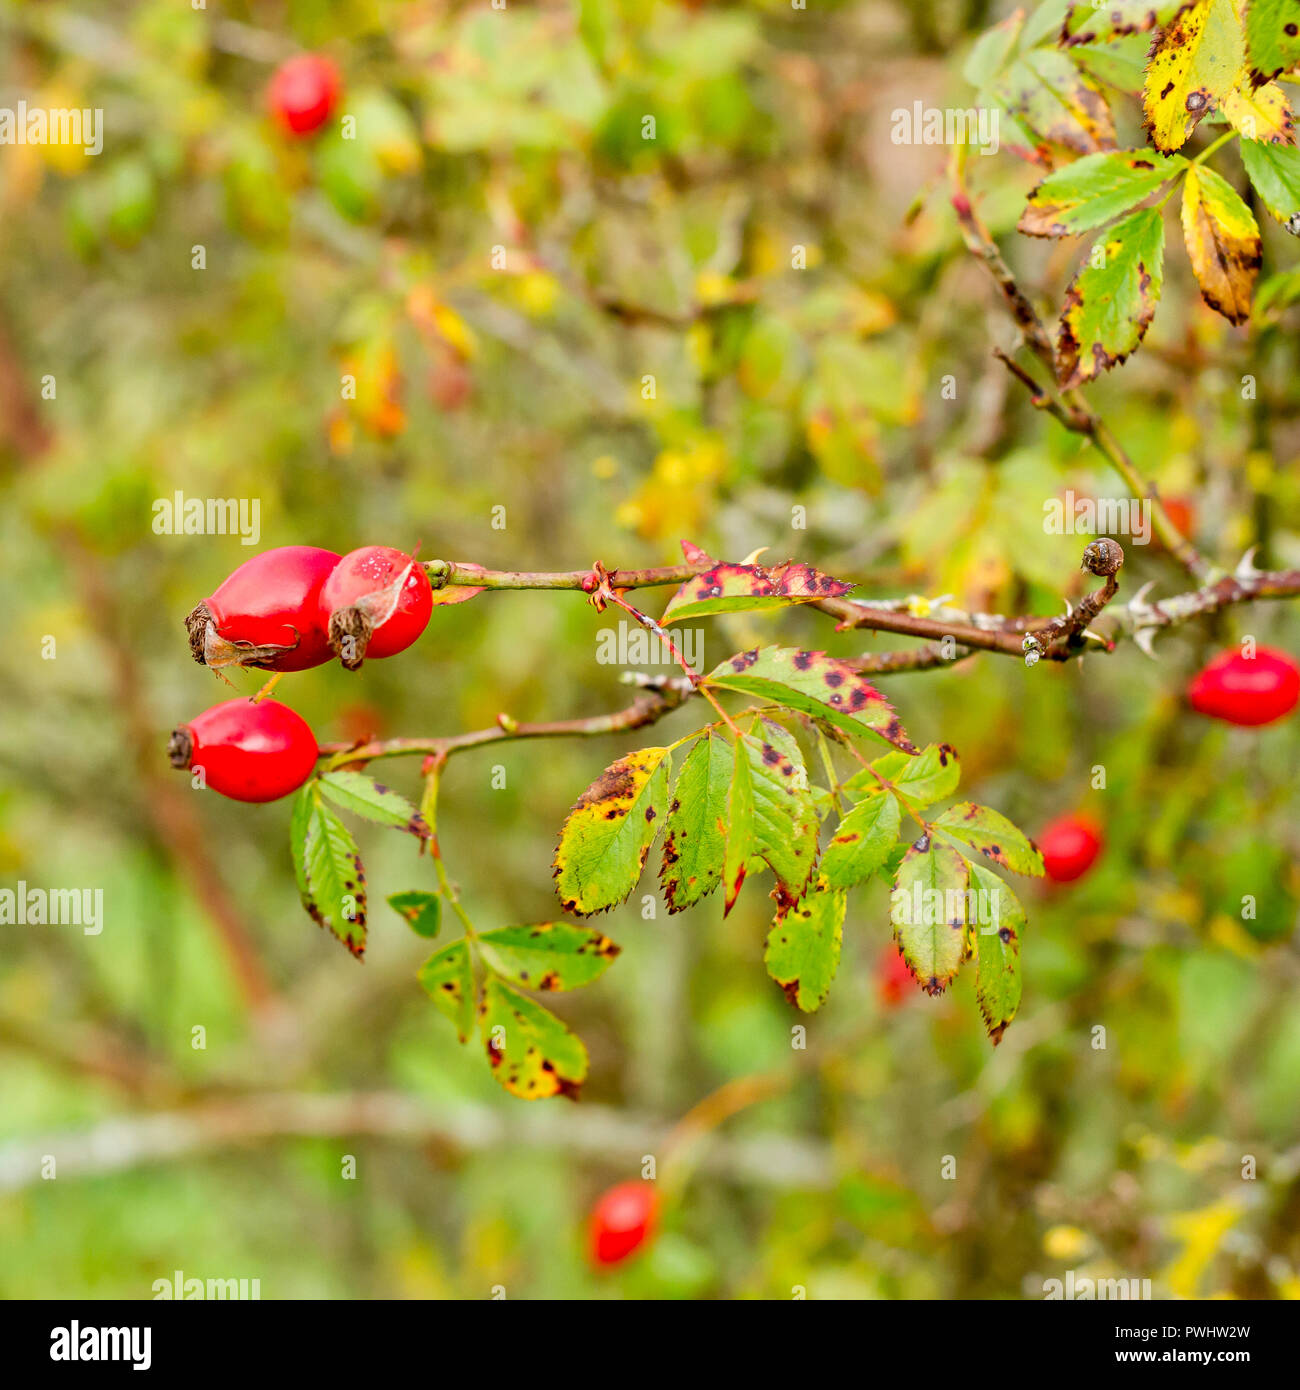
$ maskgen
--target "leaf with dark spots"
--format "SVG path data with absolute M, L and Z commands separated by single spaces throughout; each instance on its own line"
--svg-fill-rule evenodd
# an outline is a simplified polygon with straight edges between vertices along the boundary
M 1198 0 L 1183 7 L 1157 37 L 1149 56 L 1144 94 L 1144 114 L 1153 145 L 1166 154 L 1182 147 L 1200 122 L 1247 79 L 1246 49 L 1242 29 L 1234 0 Z
M 701 900 L 716 888 L 722 877 L 726 846 L 725 819 L 734 766 L 734 746 L 721 731 L 710 730 L 694 743 L 685 759 L 673 789 L 673 799 L 666 820 L 660 881 L 669 913 L 679 912 Z
M 426 822 L 413 805 L 403 796 L 362 773 L 350 770 L 323 773 L 318 781 L 322 793 L 339 808 L 379 824 L 403 830 L 421 839 L 429 839 L 431 832 Z
M 687 580 L 669 601 L 661 620 L 664 625 L 724 613 L 767 610 L 847 595 L 854 586 L 823 574 L 808 565 L 789 561 L 774 567 L 721 563 Z
M 743 736 L 752 804 L 752 855 L 760 858 L 772 869 L 783 897 L 790 902 L 800 897 L 815 869 L 818 846 L 819 824 L 804 762 L 796 741 L 786 730 L 768 720 L 756 721 L 753 732 Z
M 455 1024 L 460 1041 L 466 1042 L 473 1030 L 475 1011 L 475 984 L 472 959 L 465 940 L 461 939 L 437 952 L 419 969 L 418 980 L 439 1010 Z
M 1225 179 L 1202 165 L 1189 169 L 1183 188 L 1182 223 L 1186 248 L 1205 302 L 1235 325 L 1244 323 L 1250 314 L 1255 281 L 1262 261 L 1262 247 L 1259 229 L 1249 208 Z
M 964 958 L 966 913 L 969 878 L 967 864 L 957 851 L 942 841 L 924 837 L 906 852 L 896 873 L 891 901 L 891 915 L 895 939 L 912 974 L 929 995 L 943 993 L 956 975 Z
M 977 999 L 988 1035 L 996 1047 L 1016 1014 L 1021 996 L 1021 980 L 1019 964 L 1021 934 L 1025 925 L 1025 915 L 1014 893 L 1004 881 L 981 865 L 967 862 L 981 921 L 973 925 L 972 934 L 977 956 Z
M 884 784 L 894 789 L 903 800 L 914 809 L 921 810 L 953 794 L 960 781 L 960 761 L 957 750 L 946 744 L 928 746 L 917 757 L 891 751 L 872 762 L 870 769 L 863 769 L 844 782 L 844 791 L 854 798 L 878 793 Z
M 479 1026 L 495 1079 L 512 1094 L 530 1100 L 562 1095 L 575 1100 L 588 1071 L 588 1056 L 584 1044 L 552 1013 L 498 978 L 490 977 L 485 981 L 478 1012 Z
M 934 828 L 941 830 L 950 837 L 976 849 L 994 862 L 1014 872 L 1028 876 L 1041 877 L 1044 872 L 1042 856 L 1032 841 L 1002 814 L 988 807 L 969 802 L 963 802 L 948 808 L 933 822 Z
M 606 936 L 594 929 L 563 922 L 552 922 L 505 927 L 478 934 L 476 944 L 484 964 L 497 975 L 525 988 L 543 991 L 564 991 L 585 985 L 602 975 L 619 953 L 620 948 Z
M 990 96 L 1028 130 L 1050 145 L 1059 146 L 1082 155 L 1115 148 L 1116 140 L 1113 118 L 1099 87 L 1063 54 L 1053 49 L 1032 49 L 1011 63 L 989 86 Z
M 307 800 L 302 831 L 303 880 L 306 889 L 305 906 L 315 921 L 335 935 L 358 960 L 363 956 L 366 942 L 366 888 L 364 871 L 356 845 L 348 829 L 321 800 L 317 785 L 313 783 Z
M 1188 0 L 1108 0 L 1096 5 L 1092 0 L 1073 0 L 1067 10 L 1060 33 L 1060 44 L 1065 47 L 1107 42 L 1112 39 L 1147 32 L 1164 25 L 1186 4 Z
M 1300 14 L 1295 0 L 1251 0 L 1246 15 L 1245 38 L 1252 78 L 1258 84 L 1300 65 Z
M 1058 378 L 1063 389 L 1072 389 L 1120 363 L 1139 345 L 1154 315 L 1162 287 L 1164 236 L 1161 214 L 1157 209 L 1141 209 L 1117 223 L 1096 247 L 1067 290 L 1058 333 Z
M 851 662 L 828 656 L 825 652 L 766 646 L 758 650 L 757 658 L 739 672 L 726 660 L 705 678 L 709 685 L 758 697 L 821 720 L 851 734 L 873 734 L 910 753 L 915 751 L 892 707 Z
M 823 877 L 831 888 L 847 889 L 865 881 L 881 869 L 898 836 L 901 817 L 899 805 L 892 795 L 879 791 L 863 799 L 842 819 L 823 856 L 822 865 Z
M 387 902 L 408 924 L 416 934 L 426 938 L 436 937 L 440 929 L 441 907 L 441 898 L 439 894 L 421 890 L 412 890 L 388 895 Z
M 825 1001 L 839 962 L 847 894 L 831 888 L 823 875 L 797 902 L 780 907 L 768 935 L 764 959 L 770 976 L 782 988 L 790 1002 L 804 1012 L 813 1012 Z
M 727 796 L 725 821 L 720 815 L 716 830 L 725 842 L 722 880 L 724 892 L 724 917 L 730 913 L 746 876 L 747 866 L 755 851 L 755 798 L 749 756 L 738 756 L 737 746 L 732 744 L 732 770 Z
M 1029 235 L 1045 237 L 1076 235 L 1097 227 L 1131 210 L 1188 166 L 1181 156 L 1166 158 L 1127 151 L 1111 151 L 1086 156 L 1050 174 L 1031 192 L 1017 229 Z
M 580 916 L 603 911 L 625 900 L 639 878 L 656 831 L 659 814 L 667 803 L 670 757 L 667 748 L 653 747 L 636 751 L 610 765 L 578 799 L 563 827 L 553 864 L 557 892 L 565 909 Z

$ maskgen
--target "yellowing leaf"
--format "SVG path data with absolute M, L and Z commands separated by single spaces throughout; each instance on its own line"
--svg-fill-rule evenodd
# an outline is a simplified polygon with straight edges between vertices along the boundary
M 1064 389 L 1073 388 L 1122 362 L 1137 347 L 1151 322 L 1163 283 L 1163 223 L 1159 209 L 1141 209 L 1115 225 L 1102 243 L 1095 244 L 1088 262 L 1068 288 L 1058 332 L 1058 379 Z
M 1253 90 L 1247 82 L 1226 95 L 1222 102 L 1222 114 L 1244 139 L 1289 146 L 1295 143 L 1292 114 L 1284 92 L 1276 83 L 1271 82 Z M 1300 17 L 1300 5 L 1295 11 Z
M 1188 173 L 1183 192 L 1182 223 L 1187 251 L 1205 303 L 1237 325 L 1249 318 L 1253 289 L 1262 258 L 1259 229 L 1248 207 L 1222 176 L 1202 166 L 1193 166 Z
M 1186 166 L 1180 155 L 1168 160 L 1144 151 L 1114 151 L 1088 155 L 1052 173 L 1031 192 L 1017 229 L 1027 235 L 1055 237 L 1077 234 L 1096 227 L 1132 209 Z
M 461 1042 L 466 1042 L 473 1028 L 475 1005 L 475 987 L 472 963 L 465 939 L 461 939 L 444 948 L 431 957 L 421 968 L 418 974 L 419 981 L 440 1011 L 454 1022 Z
M 1115 130 L 1110 112 L 1098 87 L 1061 52 L 1047 48 L 1029 50 L 1013 63 L 990 85 L 991 98 L 1005 106 L 1012 116 L 1044 140 L 1082 154 L 1116 148 Z
M 669 750 L 658 746 L 635 751 L 612 764 L 579 798 L 564 825 L 554 860 L 555 885 L 564 909 L 582 916 L 603 911 L 625 900 L 642 872 L 654 835 L 662 823 L 667 799 Z
M 1228 94 L 1239 88 L 1247 77 L 1245 43 L 1234 0 L 1196 0 L 1176 15 L 1157 40 L 1148 63 L 1144 97 L 1146 123 L 1155 147 L 1166 153 L 1180 149 L 1204 117 L 1217 108 Z
M 928 994 L 937 995 L 945 989 L 957 973 L 965 954 L 966 898 L 969 883 L 967 862 L 948 844 L 925 835 L 908 849 L 895 876 L 891 907 L 894 935 L 909 969 Z
M 480 1029 L 495 1078 L 510 1092 L 525 1099 L 544 1099 L 561 1093 L 575 1099 L 587 1072 L 588 1056 L 584 1044 L 557 1017 L 531 999 L 497 979 L 489 978 L 485 983 L 479 1009 Z

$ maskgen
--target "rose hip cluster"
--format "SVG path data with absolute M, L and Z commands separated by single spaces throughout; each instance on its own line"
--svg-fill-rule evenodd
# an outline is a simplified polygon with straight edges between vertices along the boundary
M 357 670 L 365 659 L 393 657 L 414 643 L 427 626 L 433 606 L 432 585 L 415 557 L 384 545 L 364 547 L 343 556 L 315 546 L 288 546 L 264 552 L 239 567 L 185 619 L 194 660 L 215 670 L 234 665 L 282 673 L 308 669 L 338 658 L 347 670 Z M 233 699 L 211 708 L 173 732 L 168 752 L 174 768 L 202 768 L 206 786 L 232 799 L 251 802 L 271 801 L 291 792 L 308 780 L 319 754 L 309 726 L 289 708 L 272 700 Z

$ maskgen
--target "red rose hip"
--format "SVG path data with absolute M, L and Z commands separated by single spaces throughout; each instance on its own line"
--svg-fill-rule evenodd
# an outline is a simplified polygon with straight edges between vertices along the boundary
M 889 1011 L 900 1006 L 909 994 L 917 988 L 917 984 L 896 944 L 891 941 L 881 952 L 877 960 L 876 975 L 876 987 L 877 997 L 882 1007 Z
M 1252 658 L 1235 649 L 1220 653 L 1193 679 L 1188 689 L 1189 703 L 1199 712 L 1235 725 L 1253 727 L 1271 723 L 1290 713 L 1300 702 L 1300 667 L 1289 654 L 1273 648 L 1259 647 Z
M 413 557 L 391 547 L 371 546 L 349 552 L 331 573 L 321 591 L 321 608 L 330 646 L 348 670 L 356 670 L 365 658 L 385 658 L 399 653 L 415 642 L 427 626 L 433 605 L 431 584 L 422 566 Z
M 593 1207 L 590 1223 L 591 1256 L 598 1265 L 613 1265 L 625 1260 L 644 1244 L 653 1233 L 657 1220 L 657 1196 L 652 1182 L 633 1180 L 616 1185 L 604 1192 Z
M 342 89 L 342 79 L 337 67 L 327 58 L 313 54 L 303 54 L 287 60 L 274 73 L 268 91 L 268 105 L 275 120 L 289 135 L 302 136 L 312 134 L 325 124 L 337 105 Z
M 318 755 L 317 742 L 308 724 L 289 707 L 269 699 L 257 703 L 239 697 L 212 707 L 172 732 L 168 750 L 172 765 L 179 769 L 202 769 L 206 787 L 237 801 L 260 803 L 279 799 L 300 787 L 312 774 Z
M 231 664 L 284 672 L 308 669 L 333 659 L 320 606 L 320 590 L 340 559 L 336 553 L 312 546 L 288 546 L 265 551 L 238 567 L 211 595 L 194 609 L 186 620 L 194 660 L 216 669 Z
M 1052 822 L 1041 834 L 1037 843 L 1043 859 L 1046 876 L 1054 882 L 1062 883 L 1076 880 L 1089 870 L 1103 849 L 1104 841 L 1100 826 L 1090 818 L 1076 813 L 1070 813 Z

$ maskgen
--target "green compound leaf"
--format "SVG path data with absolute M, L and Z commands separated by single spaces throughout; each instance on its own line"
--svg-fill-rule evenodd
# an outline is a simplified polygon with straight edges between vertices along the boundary
M 461 939 L 440 950 L 423 965 L 418 973 L 419 982 L 437 1006 L 455 1025 L 461 1043 L 466 1042 L 473 1031 L 476 995 L 472 961 L 465 939 Z
M 779 900 L 788 903 L 799 899 L 813 874 L 817 856 L 819 824 L 804 761 L 795 739 L 785 730 L 769 720 L 756 721 L 753 732 L 742 737 L 753 798 L 752 831 L 752 851 L 771 868 L 777 880 Z
M 933 823 L 936 829 L 941 829 L 949 836 L 969 845 L 999 865 L 1022 875 L 1041 877 L 1044 872 L 1042 856 L 1036 846 L 1002 814 L 988 807 L 969 802 L 962 802 L 945 810 Z
M 298 892 L 304 910 L 311 914 L 311 895 L 306 873 L 306 848 L 307 836 L 318 794 L 314 778 L 305 783 L 295 797 L 292 809 L 290 827 L 291 855 Z
M 364 871 L 356 844 L 347 828 L 320 799 L 315 792 L 306 813 L 303 858 L 306 891 L 305 906 L 317 924 L 328 929 L 359 959 L 363 956 L 366 942 L 366 887 Z
M 593 929 L 562 922 L 509 926 L 478 934 L 476 943 L 483 962 L 496 974 L 519 986 L 536 991 L 561 991 L 579 987 L 599 978 L 621 951 L 608 937 Z
M 1091 0 L 1075 0 L 1069 6 L 1061 29 L 1060 43 L 1066 47 L 1096 43 L 1133 34 L 1145 33 L 1164 25 L 1186 4 L 1188 0 L 1162 0 L 1161 4 L 1148 0 L 1105 0 L 1105 4 L 1097 5 Z
M 552 1013 L 497 978 L 486 979 L 479 1007 L 480 1030 L 495 1079 L 509 1092 L 525 1099 L 544 1099 L 561 1093 L 575 1099 L 588 1070 L 588 1053 L 583 1043 Z
M 1103 243 L 1095 245 L 1088 265 L 1078 273 L 1067 290 L 1058 335 L 1058 378 L 1063 389 L 1073 388 L 1122 363 L 1141 341 L 1153 317 L 1162 287 L 1164 234 L 1160 211 L 1144 208 L 1114 226 Z
M 764 959 L 769 975 L 784 991 L 788 1000 L 805 1013 L 816 1011 L 825 1000 L 839 963 L 847 898 L 845 892 L 831 888 L 822 875 L 814 887 L 797 902 L 779 909 L 768 937 Z
M 889 753 L 871 763 L 871 770 L 863 769 L 845 782 L 844 790 L 855 797 L 881 790 L 880 778 L 891 785 L 909 805 L 919 810 L 954 794 L 960 779 L 960 761 L 956 750 L 950 745 L 930 745 L 917 756 L 913 757 L 897 753 Z
M 670 600 L 661 619 L 663 625 L 723 613 L 774 609 L 848 594 L 855 585 L 831 578 L 808 565 L 788 561 L 775 567 L 722 563 L 686 581 Z
M 1239 143 L 1244 168 L 1259 197 L 1275 219 L 1285 224 L 1300 212 L 1300 149 L 1296 147 L 1243 139 Z
M 663 822 L 667 801 L 670 756 L 667 747 L 650 747 L 633 752 L 612 764 L 579 798 L 564 825 L 554 860 L 556 888 L 564 909 L 577 915 L 588 915 L 609 909 L 625 900 L 641 875 L 653 838 Z
M 941 994 L 955 976 L 965 956 L 966 895 L 969 879 L 967 863 L 953 847 L 935 838 L 924 836 L 905 852 L 895 877 L 891 905 L 894 937 L 912 974 L 930 995 Z
M 388 895 L 387 902 L 407 923 L 417 935 L 431 939 L 439 934 L 441 918 L 441 897 L 437 893 L 421 890 L 412 890 Z
M 721 663 L 706 679 L 708 685 L 752 695 L 823 720 L 851 734 L 871 733 L 912 754 L 916 751 L 891 706 L 851 663 L 827 656 L 825 652 L 767 646 L 738 654 Z
M 977 1000 L 990 1039 L 996 1046 L 1018 1010 L 1022 986 L 1019 961 L 1021 936 L 1026 920 L 1022 907 L 1009 886 L 987 868 L 968 861 L 971 888 L 976 894 L 978 923 L 974 927 L 977 958 Z
M 1188 162 L 1180 156 L 1170 158 L 1140 151 L 1114 151 L 1089 155 L 1052 173 L 1034 188 L 1017 225 L 1021 233 L 1042 237 L 1063 237 L 1094 229 L 1131 210 L 1186 167 Z
M 897 840 L 901 817 L 899 805 L 892 795 L 878 791 L 858 803 L 840 822 L 824 854 L 821 867 L 823 880 L 833 889 L 848 889 L 864 881 L 881 869 Z
M 727 840 L 728 804 L 735 760 L 733 744 L 719 731 L 709 731 L 696 741 L 687 756 L 674 785 L 666 819 L 660 879 L 669 913 L 681 912 L 712 892 L 721 880 Z
M 400 829 L 423 839 L 431 837 L 430 829 L 415 807 L 403 796 L 359 772 L 347 770 L 324 773 L 319 779 L 320 789 L 329 800 L 342 809 L 379 824 Z
M 736 756 L 734 745 L 732 751 L 732 774 L 727 798 L 726 835 L 722 880 L 724 888 L 724 917 L 730 913 L 744 880 L 748 863 L 755 851 L 755 799 L 749 756 Z
M 1258 84 L 1294 67 L 1300 62 L 1300 21 L 1294 0 L 1250 0 L 1245 29 L 1246 46 L 1252 79 Z

